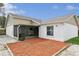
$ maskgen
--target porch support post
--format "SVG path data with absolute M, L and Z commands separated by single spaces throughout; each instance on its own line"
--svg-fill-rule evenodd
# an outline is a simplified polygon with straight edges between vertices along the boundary
M 20 25 L 18 25 L 17 30 L 17 36 L 19 40 L 19 31 Z

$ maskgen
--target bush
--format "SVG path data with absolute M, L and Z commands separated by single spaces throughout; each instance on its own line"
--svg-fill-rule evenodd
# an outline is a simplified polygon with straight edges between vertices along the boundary
M 20 41 L 24 41 L 25 39 L 25 35 L 23 34 L 19 34 L 19 39 Z
M 70 39 L 64 42 L 67 42 L 65 43 L 77 44 L 79 45 L 79 37 L 75 37 Z
M 5 29 L 0 29 L 0 35 L 5 35 L 6 33 Z

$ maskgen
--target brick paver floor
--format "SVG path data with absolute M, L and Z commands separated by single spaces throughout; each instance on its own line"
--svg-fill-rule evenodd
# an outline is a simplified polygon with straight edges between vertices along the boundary
M 51 40 L 40 38 L 30 38 L 23 41 L 14 43 L 10 43 L 6 45 L 10 48 L 10 49 L 13 54 L 13 55 L 18 56 L 49 56 L 53 55 L 63 48 L 63 47 L 68 46 L 64 43 L 59 41 Z

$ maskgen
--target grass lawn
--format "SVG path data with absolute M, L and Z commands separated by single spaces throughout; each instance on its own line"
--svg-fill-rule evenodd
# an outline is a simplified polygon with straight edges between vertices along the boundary
M 70 39 L 64 42 L 67 42 L 65 43 L 75 44 L 79 45 L 79 37 L 75 37 Z

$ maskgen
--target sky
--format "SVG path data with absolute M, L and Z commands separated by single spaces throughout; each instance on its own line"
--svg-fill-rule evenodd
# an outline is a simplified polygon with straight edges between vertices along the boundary
M 73 14 L 71 13 L 78 15 L 79 15 L 79 4 L 75 3 L 70 4 L 72 3 L 12 3 L 14 4 L 8 3 L 10 4 L 5 4 L 5 9 L 6 13 L 10 13 L 8 12 L 12 13 L 17 14 L 24 16 L 26 16 L 38 19 L 43 20 L 45 20 L 49 18 L 52 18 L 65 15 L 69 14 Z

